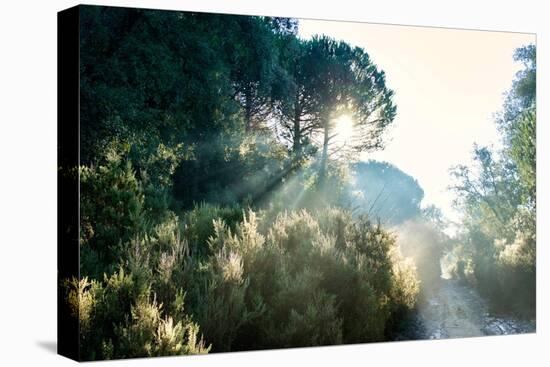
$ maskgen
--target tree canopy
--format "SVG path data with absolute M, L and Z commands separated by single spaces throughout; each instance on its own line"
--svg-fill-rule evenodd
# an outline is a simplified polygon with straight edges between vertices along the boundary
M 195 201 L 238 202 L 259 196 L 309 160 L 318 161 L 319 177 L 325 177 L 328 160 L 338 158 L 331 155 L 331 142 L 338 133 L 334 119 L 341 113 L 348 113 L 354 119 L 354 136 L 345 147 L 333 147 L 356 152 L 381 148 L 383 130 L 394 118 L 393 92 L 386 87 L 384 73 L 373 64 L 365 51 L 324 36 L 306 40 L 297 38 L 297 21 L 289 18 L 254 17 L 131 9 L 88 7 L 82 14 L 81 51 L 82 163 L 100 163 L 108 149 L 124 150 L 140 175 L 147 176 L 152 183 L 164 182 L 163 190 L 173 191 L 178 202 L 188 208 Z M 149 157 L 160 152 L 173 158 L 170 177 L 159 178 Z M 253 160 L 244 158 L 251 148 L 260 152 Z
M 420 205 L 425 193 L 416 180 L 390 163 L 371 160 L 367 162 L 358 162 L 352 168 L 351 183 L 350 188 L 353 208 L 360 213 L 366 214 L 370 217 L 379 219 L 382 223 L 393 225 L 402 223 L 407 220 L 419 217 L 422 213 Z

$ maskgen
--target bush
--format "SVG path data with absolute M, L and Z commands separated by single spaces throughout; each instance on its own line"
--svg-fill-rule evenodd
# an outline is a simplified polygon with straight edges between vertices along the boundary
M 121 256 L 119 245 L 127 243 L 134 235 L 144 232 L 145 219 L 143 213 L 143 203 L 144 199 L 141 187 L 129 162 L 123 162 L 118 156 L 108 161 L 106 165 L 97 167 L 88 167 L 84 166 L 80 168 L 80 178 L 81 192 L 80 211 L 81 231 L 80 235 L 81 253 L 81 264 L 83 273 L 96 278 L 100 278 L 104 272 L 113 273 Z
M 74 279 L 65 283 L 65 288 L 68 295 L 67 299 L 74 317 L 79 319 L 81 346 L 80 355 L 83 360 L 110 359 L 134 357 L 144 357 L 166 355 L 195 354 L 207 353 L 211 348 L 206 346 L 202 338 L 198 339 L 199 327 L 190 317 L 183 313 L 183 299 L 179 300 L 179 312 L 171 315 L 163 309 L 162 303 L 158 303 L 149 285 L 140 283 L 140 278 L 121 269 L 109 277 L 105 276 L 104 282 L 88 281 L 87 277 L 79 281 Z
M 513 233 L 509 238 L 495 239 L 493 243 L 485 244 L 489 251 L 476 247 L 473 259 L 476 278 L 479 288 L 484 294 L 488 295 L 494 309 L 499 312 L 511 312 L 523 317 L 534 317 L 536 309 L 536 241 L 535 218 L 533 213 L 526 211 L 519 210 L 509 225 Z M 478 246 L 484 246 L 481 242 Z
M 202 303 L 208 309 L 214 304 L 215 313 L 209 312 L 198 318 L 208 340 L 224 340 L 220 346 L 213 342 L 214 351 L 224 350 L 290 347 L 376 341 L 384 340 L 392 317 L 415 304 L 418 286 L 414 267 L 404 261 L 396 251 L 394 238 L 378 226 L 373 226 L 366 218 L 353 222 L 350 215 L 339 210 L 331 209 L 314 217 L 305 210 L 281 213 L 271 224 L 262 222 L 253 211 L 249 211 L 234 232 L 220 221 L 214 222 L 214 234 L 209 240 L 210 248 L 219 252 L 210 257 L 208 270 L 210 282 L 205 288 L 205 293 L 217 295 Z M 241 310 L 237 317 L 234 310 Z
M 314 213 L 304 209 L 269 215 L 249 209 L 200 204 L 180 218 L 165 207 L 159 207 L 162 215 L 154 216 L 144 203 L 151 202 L 146 196 L 159 194 L 144 190 L 131 165 L 114 155 L 104 166 L 81 168 L 83 186 L 82 219 L 84 230 L 81 235 L 82 281 L 66 281 L 66 296 L 74 317 L 78 317 L 81 328 L 81 356 L 85 360 L 199 353 L 268 348 L 295 347 L 385 340 L 399 317 L 414 306 L 419 288 L 415 270 L 398 252 L 394 236 L 364 218 L 353 218 L 349 212 L 330 207 Z M 210 344 L 208 348 L 199 333 L 199 324 L 201 333 Z
M 535 316 L 536 308 L 536 244 L 534 214 L 519 210 L 507 228 L 509 233 L 505 236 L 498 236 L 499 233 L 490 228 L 479 224 L 473 224 L 463 236 L 461 245 L 455 246 L 451 254 L 454 261 L 449 261 L 450 274 L 456 278 L 467 282 L 478 289 L 488 300 L 493 311 L 499 313 L 510 313 L 520 317 L 531 318 Z
M 194 323 L 187 317 L 175 323 L 171 316 L 161 317 L 162 309 L 162 304 L 157 304 L 155 300 L 151 302 L 145 298 L 140 298 L 131 310 L 131 319 L 115 328 L 115 334 L 119 341 L 118 348 L 115 349 L 117 353 L 114 357 L 118 358 L 163 356 L 187 354 L 203 354 L 208 352 L 210 348 L 205 347 L 203 339 L 197 341 L 198 325 Z
M 184 222 L 186 227 L 186 235 L 191 247 L 191 252 L 197 256 L 207 256 L 212 254 L 208 245 L 208 240 L 214 233 L 214 220 L 222 219 L 225 224 L 234 229 L 237 223 L 241 221 L 243 217 L 243 212 L 241 208 L 237 206 L 231 207 L 222 207 L 215 205 L 202 203 L 186 214 L 184 218 Z
M 143 208 L 143 196 L 140 183 L 130 165 L 119 160 L 112 160 L 107 165 L 96 168 L 83 168 L 83 221 L 90 230 L 81 237 L 82 274 L 86 276 L 80 282 L 75 280 L 65 282 L 67 298 L 74 317 L 78 317 L 81 331 L 81 358 L 88 360 L 166 355 L 207 353 L 210 349 L 199 336 L 199 327 L 184 309 L 185 293 L 183 287 L 190 262 L 188 241 L 182 235 L 183 225 L 175 214 L 165 209 L 162 216 L 153 220 L 148 218 Z

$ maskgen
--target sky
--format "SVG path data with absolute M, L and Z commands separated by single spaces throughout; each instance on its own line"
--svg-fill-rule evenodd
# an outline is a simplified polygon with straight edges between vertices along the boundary
M 452 182 L 448 170 L 454 165 L 471 163 L 474 143 L 499 148 L 500 140 L 494 117 L 502 108 L 504 97 L 521 65 L 512 59 L 515 48 L 535 42 L 535 36 L 530 34 L 391 25 L 301 19 L 299 23 L 299 36 L 305 39 L 321 34 L 364 48 L 376 65 L 386 73 L 386 85 L 395 92 L 394 102 L 397 106 L 397 116 L 385 135 L 387 143 L 383 151 L 362 154 L 361 160 L 373 159 L 390 162 L 403 171 L 417 179 L 425 194 L 422 206 L 433 204 L 439 207 L 449 219 L 456 221 L 460 216 L 452 207 L 453 194 L 447 188 Z

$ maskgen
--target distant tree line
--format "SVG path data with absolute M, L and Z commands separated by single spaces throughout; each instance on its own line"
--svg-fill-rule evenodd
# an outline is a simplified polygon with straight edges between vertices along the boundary
M 350 190 L 349 197 L 351 207 L 355 212 L 367 215 L 372 218 L 376 218 L 386 225 L 397 225 L 409 220 L 421 217 L 423 213 L 421 203 L 424 197 L 424 192 L 416 179 L 389 163 L 370 160 L 366 162 L 357 162 L 351 167 L 350 182 L 348 190 Z

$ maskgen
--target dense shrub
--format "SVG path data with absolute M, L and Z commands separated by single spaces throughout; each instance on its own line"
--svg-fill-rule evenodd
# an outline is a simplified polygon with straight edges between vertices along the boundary
M 210 349 L 199 336 L 199 327 L 184 310 L 184 292 L 173 279 L 178 270 L 185 266 L 186 243 L 180 240 L 176 216 L 167 222 L 154 227 L 151 234 L 132 239 L 123 247 L 119 269 L 110 275 L 104 274 L 102 280 L 90 280 L 86 277 L 79 281 L 75 280 L 66 282 L 67 299 L 75 317 L 79 318 L 81 343 L 81 358 L 87 360 L 150 356 L 205 353 Z
M 227 207 L 202 203 L 203 204 L 196 205 L 194 209 L 186 213 L 184 217 L 184 222 L 186 226 L 186 237 L 191 245 L 191 251 L 199 256 L 207 256 L 212 254 L 211 250 L 208 245 L 208 240 L 214 233 L 214 221 L 221 219 L 227 225 L 234 229 L 236 224 L 242 220 L 243 216 L 242 210 L 239 206 Z
M 174 213 L 162 206 L 153 211 L 147 203 L 146 195 L 159 195 L 143 189 L 143 181 L 148 182 L 149 178 L 139 179 L 129 160 L 114 152 L 105 159 L 105 164 L 95 167 L 80 167 L 82 197 L 81 202 L 81 280 L 67 280 L 64 285 L 67 300 L 73 316 L 79 319 L 81 344 L 80 357 L 85 360 L 205 353 L 209 350 L 199 333 L 201 329 L 184 308 L 185 294 L 181 280 L 188 267 L 189 249 L 187 239 L 182 236 L 184 225 Z M 159 209 L 163 215 L 156 216 Z
M 170 355 L 207 353 L 211 347 L 205 347 L 204 341 L 198 338 L 199 327 L 187 316 L 176 319 L 164 312 L 163 305 L 152 299 L 147 289 L 141 289 L 132 275 L 126 275 L 122 269 L 102 283 L 84 278 L 80 281 L 74 279 L 65 283 L 68 294 L 68 303 L 73 311 L 73 316 L 79 319 L 81 346 L 80 355 L 83 360 L 87 360 Z
M 509 223 L 510 234 L 508 237 L 495 235 L 489 232 L 488 228 L 478 227 L 477 231 L 470 231 L 470 238 L 465 238 L 470 252 L 461 260 L 471 266 L 472 276 L 468 278 L 484 294 L 490 299 L 493 309 L 498 312 L 512 312 L 524 317 L 534 317 L 536 309 L 536 241 L 535 218 L 533 213 L 526 211 L 519 210 Z
M 244 210 L 238 206 L 224 207 L 203 203 L 179 217 L 166 207 L 158 206 L 152 211 L 147 196 L 161 194 L 143 189 L 143 182 L 150 180 L 146 175 L 138 178 L 129 160 L 114 154 L 98 167 L 81 167 L 82 187 L 82 221 L 81 246 L 82 280 L 65 281 L 66 298 L 74 317 L 78 318 L 81 332 L 81 357 L 85 360 L 201 353 L 240 350 L 339 344 L 385 340 L 398 319 L 415 305 L 419 285 L 414 266 L 403 259 L 396 246 L 395 237 L 364 217 L 358 218 L 341 209 L 327 207 L 315 212 L 304 209 L 283 212 Z
M 102 276 L 103 272 L 111 273 L 116 267 L 118 262 L 121 257 L 122 245 L 128 242 L 131 238 L 144 230 L 145 220 L 143 210 L 144 197 L 141 186 L 129 161 L 124 162 L 120 157 L 115 156 L 104 165 L 93 167 L 81 166 L 80 171 L 80 188 L 82 194 L 80 204 L 80 217 L 81 229 L 80 238 L 82 258 L 81 265 L 83 273 L 98 278 Z
M 414 306 L 418 289 L 414 267 L 402 259 L 396 251 L 394 237 L 363 218 L 354 222 L 349 214 L 335 209 L 330 209 L 319 215 L 319 220 L 305 210 L 282 213 L 268 226 L 250 210 L 234 232 L 221 222 L 215 222 L 215 233 L 209 240 L 210 247 L 218 252 L 210 258 L 215 275 L 210 279 L 217 279 L 207 290 L 218 295 L 217 317 L 197 317 L 208 341 L 221 332 L 226 334 L 223 345 L 219 347 L 213 342 L 214 351 L 222 350 L 289 347 L 375 341 L 384 340 L 391 317 L 404 308 L 409 309 Z M 230 316 L 237 309 L 241 309 L 240 317 Z M 232 321 L 232 327 L 219 327 Z M 262 234 L 261 228 L 267 228 Z

